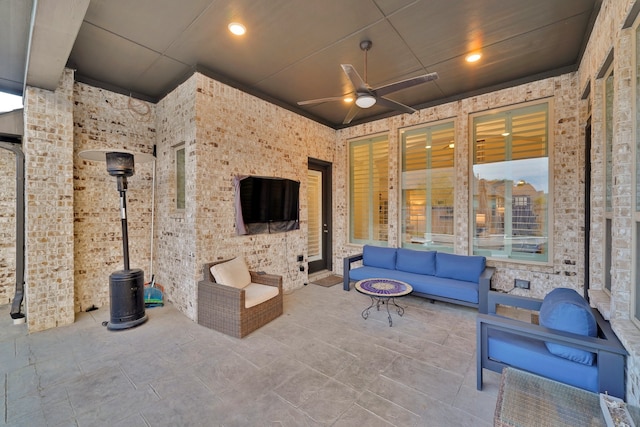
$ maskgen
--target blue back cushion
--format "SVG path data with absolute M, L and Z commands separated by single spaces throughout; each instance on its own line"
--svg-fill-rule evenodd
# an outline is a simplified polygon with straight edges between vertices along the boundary
M 379 247 L 375 246 L 365 245 L 363 248 L 363 265 L 373 267 L 384 268 L 394 270 L 396 263 L 396 248 Z
M 413 273 L 430 275 L 434 276 L 436 271 L 435 264 L 436 251 L 423 251 L 400 248 L 397 251 L 396 265 L 395 268 L 402 271 Z
M 485 269 L 486 262 L 486 258 L 482 256 L 472 256 L 458 255 L 440 252 L 436 253 L 436 276 L 441 277 L 465 281 L 478 283 L 480 276 Z
M 579 295 L 575 290 L 566 288 L 556 288 L 546 295 L 542 302 L 539 314 L 539 321 L 540 325 L 550 328 L 592 337 L 597 337 L 597 323 L 590 307 L 584 298 Z M 546 348 L 554 355 L 588 365 L 594 364 L 594 353 L 554 343 L 546 342 Z

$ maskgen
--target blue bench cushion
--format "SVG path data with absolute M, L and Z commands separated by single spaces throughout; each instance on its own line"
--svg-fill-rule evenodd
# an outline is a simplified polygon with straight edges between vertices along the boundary
M 363 246 L 363 265 L 373 267 L 384 268 L 392 270 L 395 270 L 396 260 L 396 248 L 379 247 L 367 245 Z
M 412 273 L 396 270 L 390 270 L 382 268 L 365 266 L 356 268 L 350 270 L 349 275 L 350 280 L 357 281 L 370 278 L 385 278 L 399 280 L 409 284 L 413 287 L 413 291 L 429 295 L 434 295 L 472 303 L 478 303 L 478 285 L 472 282 L 464 282 L 456 280 Z
M 598 393 L 598 369 L 596 365 L 587 365 L 573 362 L 565 358 L 559 357 L 550 353 L 542 341 L 536 340 L 502 331 L 490 330 L 488 340 L 488 355 L 491 359 L 502 362 L 514 367 L 564 383 Z
M 566 288 L 556 288 L 546 295 L 541 305 L 539 315 L 539 324 L 545 327 L 586 336 L 597 337 L 597 323 L 590 307 L 584 298 L 579 295 L 575 290 Z M 549 342 L 545 345 L 552 354 L 577 362 L 588 365 L 593 365 L 595 356 L 592 352 Z
M 458 255 L 441 252 L 436 252 L 436 276 L 441 277 L 477 283 L 479 282 L 479 278 L 485 268 L 486 262 L 486 258 L 482 256 L 474 256 Z
M 398 248 L 396 254 L 396 262 L 395 269 L 411 273 L 424 274 L 434 276 L 436 270 L 435 261 L 436 251 L 423 251 Z

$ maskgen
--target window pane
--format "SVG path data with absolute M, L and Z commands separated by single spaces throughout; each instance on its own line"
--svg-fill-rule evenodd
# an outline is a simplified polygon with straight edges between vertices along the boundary
M 445 124 L 410 130 L 402 133 L 402 216 L 402 247 L 453 252 L 454 175 L 454 129 L 453 122 Z
M 549 187 L 548 127 L 548 104 L 540 104 L 475 118 L 473 124 L 475 137 L 473 175 L 473 253 L 490 257 L 529 260 L 543 262 L 548 261 Z
M 186 191 L 185 170 L 185 148 L 184 147 L 176 149 L 175 153 L 176 163 L 176 209 L 185 209 L 185 195 Z
M 322 258 L 322 172 L 314 170 L 309 170 L 308 175 L 308 261 L 315 261 Z
M 612 212 L 612 185 L 613 187 L 612 172 L 613 156 L 612 152 L 613 134 L 613 109 L 614 79 L 613 70 L 606 78 L 605 83 L 605 133 L 606 141 L 605 145 L 606 155 L 606 180 L 606 212 Z
M 350 142 L 350 243 L 368 243 L 387 244 L 388 236 L 388 140 L 386 136 Z

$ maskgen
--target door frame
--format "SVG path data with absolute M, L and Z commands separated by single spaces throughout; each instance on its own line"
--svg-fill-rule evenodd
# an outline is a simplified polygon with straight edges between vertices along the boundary
M 322 220 L 323 228 L 322 257 L 323 261 L 314 261 L 308 263 L 308 270 L 310 274 L 317 271 L 324 269 L 331 271 L 333 267 L 332 232 L 332 163 L 319 159 L 308 157 L 308 169 L 322 172 Z

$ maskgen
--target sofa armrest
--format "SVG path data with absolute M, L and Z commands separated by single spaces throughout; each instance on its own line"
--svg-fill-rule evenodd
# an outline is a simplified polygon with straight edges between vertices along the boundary
M 479 278 L 478 289 L 478 312 L 486 314 L 488 311 L 488 297 L 491 287 L 491 281 L 492 277 L 495 272 L 495 267 L 486 267 L 482 273 Z
M 250 271 L 251 281 L 253 283 L 261 284 L 282 288 L 282 276 L 278 275 L 263 273 L 265 272 L 260 272 Z
M 488 314 L 477 314 L 477 320 L 478 330 L 480 331 L 484 324 L 489 328 L 503 331 L 533 339 L 565 345 L 579 348 L 596 353 L 602 351 L 623 355 L 628 355 L 626 350 L 614 335 L 614 339 L 608 339 L 596 337 L 591 337 L 549 328 L 510 318 Z
M 535 311 L 539 311 L 542 303 L 542 300 L 529 297 L 513 295 L 502 292 L 490 291 L 488 293 L 488 311 L 484 314 L 496 314 L 496 309 L 497 305 L 502 305 L 531 310 Z
M 352 255 L 353 256 L 344 257 L 343 262 L 343 290 L 348 291 L 350 290 L 350 283 L 349 272 L 351 268 L 351 264 L 355 262 L 359 261 L 363 259 L 363 253 Z

